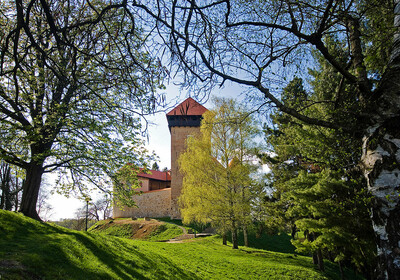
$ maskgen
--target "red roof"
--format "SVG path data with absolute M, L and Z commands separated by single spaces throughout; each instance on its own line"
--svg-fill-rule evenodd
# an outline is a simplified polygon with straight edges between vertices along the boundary
M 148 170 L 147 173 L 145 173 L 141 172 L 137 174 L 138 177 L 147 178 L 155 180 L 164 181 L 171 181 L 171 178 L 169 170 L 168 172 L 153 170 Z
M 193 99 L 194 98 L 189 97 L 184 101 L 177 106 L 168 113 L 167 112 L 167 116 L 177 115 L 194 116 L 199 116 L 203 115 L 207 110 L 208 112 L 207 108 L 206 108 Z

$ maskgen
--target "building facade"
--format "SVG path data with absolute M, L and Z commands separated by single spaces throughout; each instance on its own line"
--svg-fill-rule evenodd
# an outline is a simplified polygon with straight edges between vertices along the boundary
M 126 207 L 122 209 L 114 206 L 113 218 L 122 217 L 169 217 L 175 219 L 181 219 L 178 201 L 182 189 L 183 177 L 179 170 L 178 160 L 180 155 L 186 148 L 186 138 L 200 133 L 200 128 L 202 115 L 208 110 L 192 98 L 188 98 L 169 112 L 166 115 L 171 136 L 171 169 L 170 173 L 150 170 L 148 174 L 139 173 L 138 177 L 141 182 L 141 188 L 137 190 L 142 192 L 142 194 L 131 198 L 136 202 L 137 208 L 132 208 Z

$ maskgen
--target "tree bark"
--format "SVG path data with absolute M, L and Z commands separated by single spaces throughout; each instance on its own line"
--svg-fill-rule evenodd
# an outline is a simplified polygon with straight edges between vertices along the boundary
M 248 237 L 247 226 L 244 226 L 243 229 L 244 245 L 244 246 L 249 247 L 248 241 Z
M 18 191 L 15 195 L 14 200 L 14 211 L 17 212 L 19 207 L 19 193 Z M 16 187 L 19 188 L 19 181 L 18 177 L 15 178 L 16 182 Z M 22 184 L 23 186 L 24 181 L 23 179 Z
M 400 279 L 400 233 L 399 229 L 400 223 L 400 201 L 399 197 L 400 193 L 400 117 L 398 116 L 387 120 L 377 128 L 371 128 L 371 134 L 364 139 L 363 156 L 364 173 L 367 179 L 368 184 L 368 188 L 373 197 L 372 220 L 377 241 L 378 263 L 376 279 Z
M 373 122 L 367 130 L 363 139 L 362 160 L 364 174 L 367 180 L 368 188 L 373 197 L 372 220 L 377 242 L 378 264 L 375 273 L 375 279 L 400 279 L 400 166 L 400 43 L 400 0 L 395 0 L 394 21 L 394 26 L 397 30 L 393 42 L 392 52 L 388 67 L 375 94 L 376 95 L 368 109 L 375 113 L 370 115 Z
M 318 249 L 317 252 L 318 267 L 320 271 L 325 271 L 324 266 L 323 257 L 321 249 Z
M 297 230 L 297 228 L 295 224 L 293 224 L 291 228 L 291 236 L 294 241 L 296 236 Z
M 1 187 L 2 193 L 0 209 L 2 209 L 10 211 L 12 210 L 12 204 L 11 183 L 11 170 L 9 165 L 5 163 L 2 167 Z
M 222 241 L 223 245 L 227 245 L 227 238 L 226 233 L 223 233 L 222 236 Z
M 238 229 L 234 228 L 232 230 L 232 248 L 234 249 L 238 249 L 238 245 L 237 230 Z
M 340 274 L 341 280 L 342 280 L 346 279 L 344 277 L 344 273 L 342 265 L 342 262 L 340 261 L 338 261 L 338 263 Z
M 42 164 L 37 163 L 33 162 L 28 165 L 26 172 L 26 179 L 23 185 L 23 191 L 20 208 L 19 212 L 23 213 L 26 216 L 37 220 L 41 220 L 37 212 L 36 207 L 37 202 L 42 178 L 44 171 Z

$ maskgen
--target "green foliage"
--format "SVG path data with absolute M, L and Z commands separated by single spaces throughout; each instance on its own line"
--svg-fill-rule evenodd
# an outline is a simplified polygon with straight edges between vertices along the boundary
M 361 6 L 365 9 L 366 19 L 365 24 L 361 25 L 361 31 L 365 34 L 364 37 L 369 42 L 364 44 L 365 48 L 365 64 L 371 75 L 375 78 L 380 78 L 386 69 L 390 56 L 391 44 L 395 30 L 393 23 L 394 20 L 392 12 L 394 8 L 394 1 L 387 1 L 371 0 L 368 1 L 361 1 Z
M 328 269 L 326 274 L 316 271 L 308 257 L 251 249 L 232 250 L 226 246 L 218 245 L 218 238 L 207 238 L 191 242 L 176 244 L 170 244 L 158 242 L 137 241 L 92 233 L 79 232 L 35 221 L 18 214 L 0 210 L 0 274 L 3 279 L 112 279 L 286 279 L 340 279 L 336 266 L 330 263 L 326 264 Z M 358 279 L 348 274 L 346 279 Z
M 135 203 L 132 198 L 133 195 L 137 195 L 139 193 L 135 190 L 140 187 L 140 181 L 137 175 L 140 171 L 139 166 L 138 168 L 135 164 L 127 163 L 117 170 L 112 178 L 113 187 L 113 191 L 114 207 L 125 207 L 123 206 L 132 207 L 136 207 Z
M 341 131 L 307 125 L 285 114 L 277 112 L 271 115 L 274 125 L 266 130 L 267 140 L 275 156 L 271 162 L 272 174 L 269 175 L 269 184 L 274 191 L 272 197 L 266 198 L 267 224 L 271 227 L 307 233 L 304 239 L 293 240 L 298 252 L 313 254 L 318 250 L 331 254 L 338 262 L 350 262 L 360 271 L 368 273 L 373 266 L 375 251 L 372 228 L 368 210 L 371 205 L 370 197 L 366 189 L 365 182 L 356 168 L 361 155 L 359 139 L 355 139 L 350 135 Z M 301 79 L 296 78 L 285 88 L 282 99 L 291 106 L 303 107 L 306 113 L 318 118 L 351 121 L 352 116 L 344 114 L 343 109 L 348 110 L 353 104 L 351 100 L 355 96 L 348 93 L 355 89 L 350 85 L 344 85 L 340 90 L 343 97 L 338 100 L 331 88 L 341 79 L 324 60 L 317 56 L 320 61 L 320 69 L 310 71 L 315 78 L 311 83 L 315 92 L 307 94 L 302 87 Z M 314 99 L 320 95 L 333 101 L 326 103 L 315 103 Z M 340 48 L 332 42 L 330 46 L 340 52 Z
M 187 141 L 187 149 L 179 159 L 180 170 L 184 175 L 182 193 L 180 197 L 181 211 L 184 223 L 197 222 L 205 224 L 210 223 L 221 232 L 230 231 L 234 232 L 240 227 L 250 224 L 251 220 L 251 202 L 255 193 L 251 190 L 259 186 L 258 182 L 254 175 L 257 168 L 252 162 L 256 145 L 253 140 L 257 135 L 258 131 L 254 121 L 245 110 L 232 100 L 216 100 L 216 109 L 205 113 L 201 126 L 201 134 L 191 138 Z
M 58 169 L 60 178 L 57 184 L 57 192 L 68 195 L 73 191 L 86 196 L 92 186 L 96 186 L 104 190 L 111 185 L 111 178 L 127 161 L 142 166 L 145 162 L 155 159 L 145 150 L 141 135 L 140 116 L 154 111 L 156 102 L 156 89 L 163 88 L 161 81 L 164 75 L 164 69 L 146 50 L 141 32 L 132 21 L 131 14 L 127 10 L 126 4 L 109 5 L 107 1 L 94 1 L 89 6 L 86 2 L 65 0 L 57 1 L 23 1 L 17 6 L 14 1 L 6 0 L 0 4 L 1 47 L 0 83 L 0 158 L 27 170 L 26 188 L 32 188 L 32 194 L 38 190 L 42 173 Z M 22 211 L 27 211 L 28 205 L 35 204 L 35 195 L 23 194 Z
M 335 254 L 335 261 L 349 260 L 361 271 L 372 263 L 375 255 L 375 247 L 373 241 L 373 232 L 371 226 L 367 226 L 371 223 L 367 208 L 370 203 L 369 199 L 361 185 L 356 181 L 348 181 L 341 177 L 339 172 L 334 172 L 325 170 L 320 173 L 310 174 L 303 171 L 295 178 L 286 183 L 291 185 L 290 191 L 284 194 L 292 204 L 287 213 L 290 216 L 296 217 L 296 225 L 299 230 L 303 232 L 308 231 L 314 233 L 316 237 L 314 241 L 304 240 L 305 241 L 297 240 L 293 242 L 299 252 L 307 253 L 315 251 L 315 249 L 326 249 Z
M 160 170 L 159 166 L 157 162 L 154 162 L 152 165 L 151 170 L 158 170 L 156 171 Z

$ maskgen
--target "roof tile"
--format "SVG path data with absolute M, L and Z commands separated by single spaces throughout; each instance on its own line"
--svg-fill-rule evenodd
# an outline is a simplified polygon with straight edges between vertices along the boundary
M 168 113 L 167 112 L 167 116 L 177 115 L 186 116 L 199 116 L 203 115 L 207 110 L 208 112 L 207 108 L 206 108 L 193 99 L 193 98 L 189 97 L 184 101 L 177 106 Z
M 147 173 L 139 172 L 137 175 L 138 177 L 147 178 L 155 180 L 164 181 L 171 181 L 171 176 L 169 170 L 168 172 L 153 170 L 148 170 L 148 172 Z

